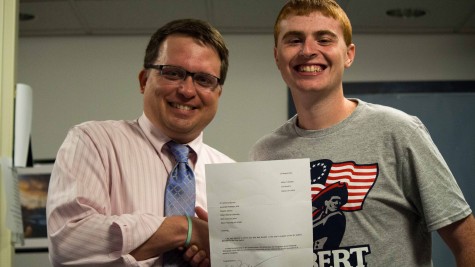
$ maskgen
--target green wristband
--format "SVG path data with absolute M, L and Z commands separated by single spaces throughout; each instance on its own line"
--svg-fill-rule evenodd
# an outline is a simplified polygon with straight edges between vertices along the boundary
M 192 220 L 190 216 L 186 215 L 186 216 L 188 223 L 188 229 L 187 236 L 184 247 L 189 247 L 191 239 L 192 233 Z

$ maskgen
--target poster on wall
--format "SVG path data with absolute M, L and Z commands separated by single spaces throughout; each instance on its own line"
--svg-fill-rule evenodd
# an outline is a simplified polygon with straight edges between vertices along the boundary
M 16 245 L 16 251 L 47 251 L 46 205 L 49 181 L 53 165 L 41 165 L 37 166 L 24 168 L 17 168 L 16 172 L 19 190 L 24 236 L 24 244 L 20 244 Z

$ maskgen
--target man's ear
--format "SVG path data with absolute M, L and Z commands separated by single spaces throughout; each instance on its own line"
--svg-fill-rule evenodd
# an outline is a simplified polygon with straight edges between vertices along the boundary
M 138 77 L 140 85 L 140 90 L 141 94 L 143 94 L 145 90 L 145 88 L 148 78 L 148 70 L 144 69 L 142 69 L 139 74 Z
M 345 62 L 345 68 L 349 68 L 352 64 L 354 61 L 356 51 L 356 48 L 354 44 L 350 44 L 347 48 L 347 53 L 346 51 L 347 57 L 347 58 Z

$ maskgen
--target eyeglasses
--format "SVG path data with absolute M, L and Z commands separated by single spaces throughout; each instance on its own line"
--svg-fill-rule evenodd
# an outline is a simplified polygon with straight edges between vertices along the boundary
M 180 67 L 169 65 L 165 65 L 145 64 L 144 67 L 148 69 L 148 68 L 152 68 L 158 70 L 161 76 L 167 80 L 174 83 L 178 83 L 183 81 L 189 76 L 191 76 L 193 81 L 195 85 L 198 89 L 209 90 L 213 90 L 217 87 L 220 82 L 220 78 L 217 77 L 210 74 L 199 72 L 194 73 L 186 70 Z

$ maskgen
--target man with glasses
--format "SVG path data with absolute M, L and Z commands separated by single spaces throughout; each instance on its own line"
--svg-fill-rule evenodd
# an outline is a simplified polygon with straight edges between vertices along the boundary
M 142 116 L 133 121 L 116 121 L 86 122 L 72 128 L 58 152 L 49 187 L 47 207 L 49 252 L 53 265 L 96 266 L 209 266 L 209 243 L 206 207 L 206 188 L 204 173 L 204 164 L 234 162 L 231 158 L 203 143 L 203 130 L 212 120 L 216 113 L 228 67 L 228 52 L 221 34 L 206 22 L 195 20 L 175 20 L 160 28 L 152 37 L 146 49 L 143 68 L 139 74 L 140 90 L 144 97 L 144 110 Z M 180 179 L 184 179 L 188 185 L 172 185 Z M 175 155 L 176 151 L 185 158 L 181 160 Z

